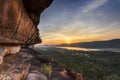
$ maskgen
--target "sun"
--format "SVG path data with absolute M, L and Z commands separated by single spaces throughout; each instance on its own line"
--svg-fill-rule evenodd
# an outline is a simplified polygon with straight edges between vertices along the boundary
M 71 44 L 71 39 L 70 38 L 66 38 L 66 40 L 65 40 L 68 45 Z
M 67 41 L 68 46 L 70 44 L 72 43 L 69 41 Z

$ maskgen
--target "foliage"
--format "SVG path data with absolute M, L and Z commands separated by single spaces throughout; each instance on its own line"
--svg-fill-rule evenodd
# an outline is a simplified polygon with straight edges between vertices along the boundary
M 43 64 L 41 69 L 50 77 L 52 73 L 53 72 L 52 67 L 53 66 L 49 65 L 44 64 L 44 66 Z
M 99 51 L 81 51 L 69 50 L 57 48 L 50 47 L 52 48 L 41 49 L 39 48 L 34 49 L 37 51 L 41 53 L 45 56 L 49 58 L 51 60 L 57 62 L 61 65 L 65 67 L 66 68 L 68 68 L 76 70 L 78 72 L 83 74 L 86 79 L 87 80 L 120 80 L 120 61 L 119 63 L 120 59 L 120 54 L 119 52 L 115 52 Z
M 116 74 L 111 74 L 113 75 L 108 76 L 106 80 L 120 80 L 120 76 L 119 78 Z

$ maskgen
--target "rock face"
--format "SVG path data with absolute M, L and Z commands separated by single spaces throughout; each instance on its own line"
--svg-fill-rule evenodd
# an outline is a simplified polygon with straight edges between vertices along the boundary
M 1 9 L 0 14 L 0 45 L 31 45 L 36 43 L 40 43 L 41 41 L 40 37 L 39 39 L 39 35 L 38 31 L 37 26 L 39 22 L 39 18 L 41 13 L 45 8 L 49 7 L 49 6 L 52 2 L 52 0 L 0 0 L 0 11 Z
M 64 69 L 64 68 L 58 65 L 57 63 L 49 61 L 48 59 L 44 57 L 39 53 L 38 53 L 35 51 L 31 49 L 21 49 L 21 51 L 16 54 L 7 56 L 4 58 L 4 62 L 0 65 L 0 80 L 83 80 L 83 79 L 75 77 L 73 77 L 76 73 L 69 70 L 69 71 Z
M 3 46 L 5 47 L 0 47 L 0 64 L 2 64 L 3 60 L 3 58 L 7 55 L 15 54 L 19 52 L 20 52 L 21 47 L 19 46 L 5 46 L 7 47 Z
M 41 40 L 39 37 L 37 26 L 39 22 L 40 13 L 52 3 L 52 0 L 0 0 L 0 42 L 0 80 L 82 80 L 81 78 L 77 78 L 75 77 L 76 75 L 75 73 L 71 71 L 67 71 L 62 67 L 58 66 L 58 64 L 56 64 L 43 57 L 38 53 L 32 49 L 24 49 L 20 46 L 25 46 L 30 45 L 41 42 Z

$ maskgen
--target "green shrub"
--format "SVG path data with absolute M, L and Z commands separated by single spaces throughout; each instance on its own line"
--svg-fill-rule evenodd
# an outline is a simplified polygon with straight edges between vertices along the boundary
M 41 68 L 45 73 L 46 74 L 50 77 L 52 75 L 53 69 L 52 71 L 52 67 L 53 66 L 49 65 L 44 64 L 44 66 L 43 64 Z
M 120 80 L 120 76 L 119 78 L 116 74 L 113 74 L 109 76 L 108 75 L 107 80 Z

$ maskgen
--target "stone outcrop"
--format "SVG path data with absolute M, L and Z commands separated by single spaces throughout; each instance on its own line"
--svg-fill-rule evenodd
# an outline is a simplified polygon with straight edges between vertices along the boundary
M 56 62 L 52 62 L 48 60 L 48 59 L 44 57 L 39 53 L 38 53 L 32 49 L 21 49 L 21 51 L 16 54 L 7 56 L 4 58 L 4 62 L 0 65 L 0 80 L 84 80 L 80 77 L 74 77 L 78 75 L 73 71 L 67 70 L 64 68 L 58 65 Z M 47 73 L 50 72 L 49 74 Z M 45 65 L 47 66 L 44 66 Z M 51 69 L 48 69 L 49 68 Z
M 12 54 L 17 53 L 20 51 L 21 47 L 25 47 L 31 45 L 33 45 L 37 43 L 41 43 L 41 40 L 39 35 L 39 31 L 37 27 L 38 23 L 39 23 L 40 15 L 47 7 L 49 7 L 52 2 L 52 0 L 0 0 L 0 65 L 3 61 L 3 58 L 4 56 Z
M 40 15 L 45 8 L 49 7 L 52 2 L 52 0 L 0 0 L 0 42 L 0 80 L 82 80 L 82 78 L 74 72 L 67 70 L 55 63 L 50 61 L 46 58 L 40 55 L 40 53 L 38 53 L 32 49 L 28 49 L 27 47 L 23 49 L 23 47 L 30 45 L 31 45 L 42 42 L 39 36 L 39 31 L 37 28 L 37 26 L 39 22 Z
M 15 54 L 19 52 L 20 52 L 21 47 L 19 46 L 2 46 L 4 47 L 0 47 L 0 64 L 2 64 L 3 60 L 4 57 L 8 55 Z
M 39 22 L 40 15 L 45 8 L 49 7 L 49 6 L 52 2 L 52 0 L 0 0 L 0 11 L 1 9 L 0 14 L 0 45 L 30 45 L 37 43 L 40 43 L 41 41 L 41 40 L 39 36 L 39 31 L 37 27 L 37 26 Z

